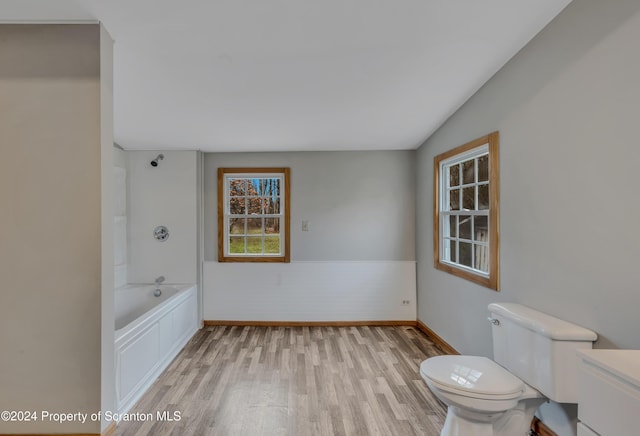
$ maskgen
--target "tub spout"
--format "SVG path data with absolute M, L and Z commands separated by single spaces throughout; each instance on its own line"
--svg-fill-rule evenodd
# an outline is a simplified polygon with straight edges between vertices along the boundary
M 164 276 L 160 276 L 155 279 L 155 283 L 156 285 L 160 285 L 161 283 L 165 281 L 165 277 Z

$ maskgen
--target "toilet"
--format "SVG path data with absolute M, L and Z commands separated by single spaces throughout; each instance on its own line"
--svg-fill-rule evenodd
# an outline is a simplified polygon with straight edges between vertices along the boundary
M 488 306 L 491 317 L 494 360 L 478 356 L 448 355 L 429 358 L 421 363 L 420 374 L 434 395 L 448 406 L 446 421 L 440 436 L 523 436 L 527 433 L 536 410 L 544 401 L 551 400 L 562 403 L 577 403 L 577 349 L 590 349 L 598 336 L 592 331 L 518 304 L 508 303 L 493 303 Z

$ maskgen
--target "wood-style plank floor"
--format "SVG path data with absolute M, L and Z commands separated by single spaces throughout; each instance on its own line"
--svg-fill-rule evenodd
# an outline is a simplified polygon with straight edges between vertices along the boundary
M 121 422 L 117 430 L 117 435 L 181 435 L 252 436 L 266 435 L 293 436 L 369 435 L 438 436 L 447 411 L 431 393 L 419 375 L 419 363 L 426 358 L 441 353 L 427 337 L 413 327 L 236 327 L 214 326 L 199 331 L 170 366 L 129 413 L 179 412 L 180 420 L 172 422 L 158 420 Z

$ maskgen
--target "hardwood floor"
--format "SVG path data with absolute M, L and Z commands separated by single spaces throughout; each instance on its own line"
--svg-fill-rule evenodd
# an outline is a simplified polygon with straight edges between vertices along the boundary
M 170 366 L 128 414 L 153 414 L 153 419 L 142 421 L 119 422 L 117 435 L 182 435 L 251 436 L 263 435 L 294 436 L 367 435 L 438 436 L 447 411 L 432 395 L 419 375 L 419 363 L 427 357 L 441 354 L 431 341 L 413 327 L 299 327 L 209 326 L 199 331 Z M 158 419 L 157 412 L 165 412 L 181 419 L 171 422 Z

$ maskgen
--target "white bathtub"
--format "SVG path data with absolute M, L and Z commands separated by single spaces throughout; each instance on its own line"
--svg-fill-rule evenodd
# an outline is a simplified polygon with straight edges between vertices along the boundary
M 155 285 L 129 285 L 115 290 L 115 326 L 116 404 L 118 413 L 125 413 L 144 393 L 184 346 L 198 329 L 197 314 L 197 287 L 191 283 L 184 285 L 160 285 L 161 297 L 154 297 Z

